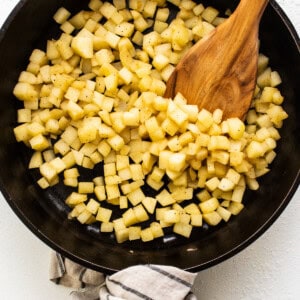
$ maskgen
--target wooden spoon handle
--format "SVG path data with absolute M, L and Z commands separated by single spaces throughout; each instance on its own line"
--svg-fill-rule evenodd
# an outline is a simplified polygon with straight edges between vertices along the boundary
M 232 17 L 238 19 L 239 24 L 242 28 L 240 29 L 249 29 L 253 26 L 259 26 L 259 23 L 265 9 L 269 1 L 270 0 L 241 0 L 240 3 L 232 15 Z

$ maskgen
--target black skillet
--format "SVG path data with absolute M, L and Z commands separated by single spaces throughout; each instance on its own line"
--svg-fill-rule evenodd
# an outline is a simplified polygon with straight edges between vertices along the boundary
M 74 12 L 87 7 L 88 1 L 60 0 L 21 0 L 0 31 L 0 185 L 2 193 L 13 210 L 29 229 L 48 245 L 74 261 L 96 270 L 111 273 L 131 265 L 148 263 L 172 265 L 186 270 L 197 271 L 216 264 L 238 253 L 261 235 L 275 221 L 291 199 L 299 184 L 300 156 L 300 101 L 300 71 L 299 38 L 289 20 L 275 1 L 271 1 L 263 17 L 260 28 L 261 52 L 270 57 L 271 66 L 280 73 L 283 79 L 281 89 L 286 99 L 284 106 L 289 116 L 280 132 L 282 136 L 277 148 L 278 155 L 272 166 L 272 171 L 260 180 L 261 188 L 255 192 L 247 192 L 245 199 L 245 208 L 240 215 L 232 218 L 228 224 L 223 223 L 215 228 L 204 227 L 200 230 L 194 230 L 191 238 L 187 240 L 169 233 L 163 238 L 147 243 L 131 243 L 117 244 L 112 235 L 99 233 L 98 226 L 83 226 L 74 221 L 67 220 L 68 209 L 63 201 L 68 191 L 60 185 L 43 192 L 35 183 L 38 174 L 27 170 L 30 153 L 24 145 L 16 143 L 12 130 L 16 123 L 16 110 L 20 104 L 11 94 L 18 77 L 19 72 L 25 68 L 32 49 L 36 47 L 45 48 L 45 43 L 48 38 L 57 37 L 58 27 L 51 18 L 58 7 L 63 6 Z M 226 8 L 234 9 L 239 1 L 221 0 L 202 1 L 206 5 L 211 5 L 224 12 Z M 90 177 L 102 171 L 100 166 L 92 173 L 84 172 L 82 179 Z

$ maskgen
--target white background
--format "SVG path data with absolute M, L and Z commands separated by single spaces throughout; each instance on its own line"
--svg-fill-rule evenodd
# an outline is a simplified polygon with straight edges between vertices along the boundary
M 251 299 L 293 300 L 300 299 L 300 190 L 299 188 L 292 201 L 272 227 L 261 237 L 246 249 L 234 257 L 216 266 L 201 272 L 196 279 L 195 291 L 200 300 L 228 300 Z M 69 299 L 70 289 L 55 285 L 48 280 L 49 248 L 31 233 L 19 220 L 8 206 L 0 193 L 0 283 L 1 289 L 0 298 L 4 300 L 26 299 L 35 300 Z M 277 0 L 281 5 L 290 18 L 297 29 L 300 34 L 300 0 Z M 18 0 L 0 0 L 0 26 L 4 21 Z

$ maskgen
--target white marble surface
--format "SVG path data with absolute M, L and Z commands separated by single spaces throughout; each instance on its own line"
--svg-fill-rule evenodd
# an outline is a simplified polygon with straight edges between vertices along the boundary
M 299 188 L 292 201 L 272 227 L 260 238 L 246 249 L 234 257 L 214 267 L 199 273 L 195 286 L 195 291 L 200 300 L 241 300 L 263 300 L 267 299 L 278 300 L 295 300 L 300 299 L 300 241 L 299 237 L 300 231 L 300 190 Z M 7 300 L 23 299 L 36 300 L 69 299 L 70 290 L 52 283 L 48 279 L 49 248 L 31 233 L 19 220 L 8 206 L 0 193 L 0 284 L 1 288 L 0 299 Z M 297 29 L 300 33 L 300 0 L 278 0 Z M 4 21 L 18 0 L 0 0 L 0 26 Z

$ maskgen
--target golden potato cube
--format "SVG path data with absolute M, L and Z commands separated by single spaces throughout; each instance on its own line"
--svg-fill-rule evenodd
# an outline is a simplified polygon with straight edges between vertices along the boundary
M 66 199 L 65 201 L 67 205 L 71 206 L 71 207 L 84 202 L 88 200 L 87 195 L 83 194 L 80 194 L 76 192 L 72 192 Z
M 131 176 L 134 181 L 143 180 L 145 178 L 142 168 L 143 167 L 139 164 L 130 164 L 130 166 Z
M 234 184 L 230 179 L 226 178 L 222 178 L 218 186 L 218 187 L 220 190 L 225 192 L 233 190 L 235 186 L 235 182 Z
M 197 123 L 201 126 L 200 130 L 205 132 L 206 131 L 210 128 L 214 121 L 213 118 L 212 114 L 208 111 L 204 109 L 203 109 L 199 112 L 198 117 L 198 121 Z
M 83 118 L 84 114 L 84 110 L 76 103 L 72 101 L 69 101 L 67 105 L 67 111 L 71 118 L 76 121 L 82 118 Z
M 64 162 L 60 157 L 57 157 L 55 158 L 49 162 L 49 165 L 55 169 L 57 174 L 58 174 L 64 170 L 65 170 L 66 166 Z
M 192 226 L 189 224 L 179 223 L 175 223 L 173 228 L 173 232 L 183 236 L 187 238 L 189 238 L 191 234 L 192 230 Z
M 219 205 L 219 203 L 218 199 L 214 198 L 212 198 L 210 199 L 200 203 L 199 206 L 203 214 L 211 213 L 212 212 L 216 210 Z
M 119 203 L 120 209 L 127 209 L 128 207 L 128 200 L 126 196 L 120 196 Z
M 140 236 L 141 234 L 141 240 L 144 242 L 152 241 L 154 238 L 153 233 L 150 227 L 146 228 L 142 230 L 141 231 Z
M 169 192 L 165 189 L 164 189 L 155 197 L 158 202 L 164 207 L 175 203 L 176 202 L 175 200 Z
M 167 112 L 167 116 L 180 127 L 181 126 L 188 120 L 188 114 L 179 108 L 174 102 L 170 101 L 169 104 Z
M 118 198 L 120 195 L 120 193 L 118 185 L 108 185 L 106 186 L 106 190 L 107 198 L 108 200 Z
M 31 122 L 31 110 L 29 109 L 22 108 L 24 109 L 18 109 L 17 112 L 18 116 L 17 118 L 19 123 L 26 123 Z
M 86 209 L 93 214 L 96 214 L 100 206 L 99 202 L 95 201 L 97 200 L 91 199 L 90 199 L 86 206 Z
M 103 201 L 107 199 L 106 196 L 106 191 L 104 186 L 98 185 L 99 186 L 95 186 L 94 191 L 94 192 L 96 196 L 99 201 Z
M 237 202 L 231 202 L 228 208 L 227 209 L 230 213 L 234 215 L 238 215 L 244 207 L 245 206 L 241 203 Z
M 260 143 L 256 141 L 251 141 L 249 145 L 247 146 L 246 151 L 247 156 L 251 159 L 256 158 L 257 158 L 264 155 L 265 151 L 263 145 Z
M 75 53 L 84 58 L 88 59 L 93 57 L 93 40 L 91 37 L 87 36 L 75 36 L 72 41 L 71 44 L 71 46 Z
M 84 211 L 80 213 L 77 217 L 77 220 L 82 224 L 87 224 L 89 221 L 92 215 L 88 210 L 84 210 Z
M 205 182 L 205 186 L 209 191 L 213 191 L 219 186 L 220 182 L 220 180 L 216 177 L 214 177 L 210 179 Z
M 120 151 L 121 149 L 125 144 L 124 140 L 121 136 L 116 134 L 116 135 L 112 137 L 107 139 L 108 144 L 112 147 L 111 148 L 117 151 Z
M 109 222 L 112 214 L 112 210 L 107 208 L 101 207 L 101 205 L 98 209 L 96 217 L 96 220 L 102 222 L 106 223 Z
M 37 151 L 42 151 L 46 149 L 50 146 L 50 142 L 49 141 L 46 137 L 41 134 L 38 134 L 29 140 L 29 141 L 31 148 Z
M 164 234 L 164 233 L 160 224 L 161 223 L 156 222 L 152 222 L 150 225 L 150 228 L 152 232 L 154 238 L 158 238 L 163 236 Z
M 47 162 L 44 162 L 39 168 L 41 175 L 46 178 L 49 183 L 55 179 L 57 175 L 57 173 L 56 169 Z
M 152 141 L 158 141 L 163 139 L 165 135 L 163 131 L 159 125 L 156 118 L 155 117 L 151 117 L 145 121 L 145 126 L 147 130 Z
M 221 206 L 219 206 L 216 211 L 222 218 L 225 222 L 228 222 L 231 216 L 231 212 L 229 211 L 225 208 Z
M 40 151 L 35 151 L 32 155 L 30 160 L 28 168 L 31 169 L 35 168 L 39 168 L 42 165 L 43 161 L 42 155 Z
M 71 14 L 68 10 L 63 7 L 60 7 L 56 12 L 53 17 L 53 19 L 57 22 L 55 23 L 62 24 L 69 18 Z
M 212 212 L 203 214 L 203 219 L 208 225 L 215 226 L 219 224 L 221 222 L 222 218 L 216 211 L 214 211 Z
M 204 20 L 210 23 L 212 23 L 214 19 L 218 16 L 219 12 L 219 11 L 214 8 L 210 6 L 208 6 L 202 13 L 201 15 Z
M 141 238 L 141 227 L 139 226 L 132 226 L 128 228 L 129 230 L 129 239 L 130 241 L 135 240 L 137 240 Z
M 199 207 L 194 203 L 192 203 L 188 204 L 188 205 L 184 207 L 184 211 L 189 214 L 192 215 L 199 215 L 200 213 Z
M 200 214 L 197 215 L 193 214 L 195 215 L 191 215 L 191 225 L 197 227 L 201 227 L 203 222 L 202 215 Z
M 129 238 L 129 230 L 128 228 L 124 228 L 124 229 L 117 230 L 117 232 L 115 229 L 115 233 L 116 239 L 118 243 L 122 243 L 128 240 Z
M 38 185 L 43 189 L 45 189 L 49 187 L 50 186 L 46 178 L 45 177 L 41 177 L 37 182 Z
M 128 167 L 129 167 L 129 157 L 126 155 L 117 155 L 116 160 L 117 158 L 116 163 L 116 170 L 119 171 Z
M 142 203 L 143 205 L 150 214 L 153 214 L 155 211 L 157 200 L 155 198 L 151 197 L 145 197 L 142 201 Z
M 113 223 L 111 222 L 102 222 L 100 226 L 100 232 L 104 232 L 108 233 L 113 232 L 114 228 Z
M 129 208 L 129 209 L 125 211 L 122 215 L 123 220 L 126 227 L 130 226 L 139 222 L 139 221 L 136 216 L 134 210 L 131 208 Z
M 142 202 L 145 197 L 145 196 L 143 192 L 140 188 L 136 188 L 138 189 L 133 190 L 127 194 L 128 199 L 133 206 L 135 206 Z
M 183 153 L 172 153 L 169 158 L 168 160 L 168 164 L 167 169 L 172 170 L 170 171 L 180 172 L 182 171 L 186 164 L 186 155 Z
M 78 193 L 84 194 L 93 193 L 94 191 L 94 183 L 92 182 L 79 182 L 78 187 Z
M 169 223 L 178 223 L 180 220 L 180 215 L 179 211 L 174 209 L 170 209 L 170 210 L 165 211 L 163 217 L 163 221 Z
M 139 222 L 141 222 L 145 221 L 149 219 L 149 217 L 146 211 L 142 205 L 143 204 L 140 204 L 134 207 L 133 208 L 134 213 Z

